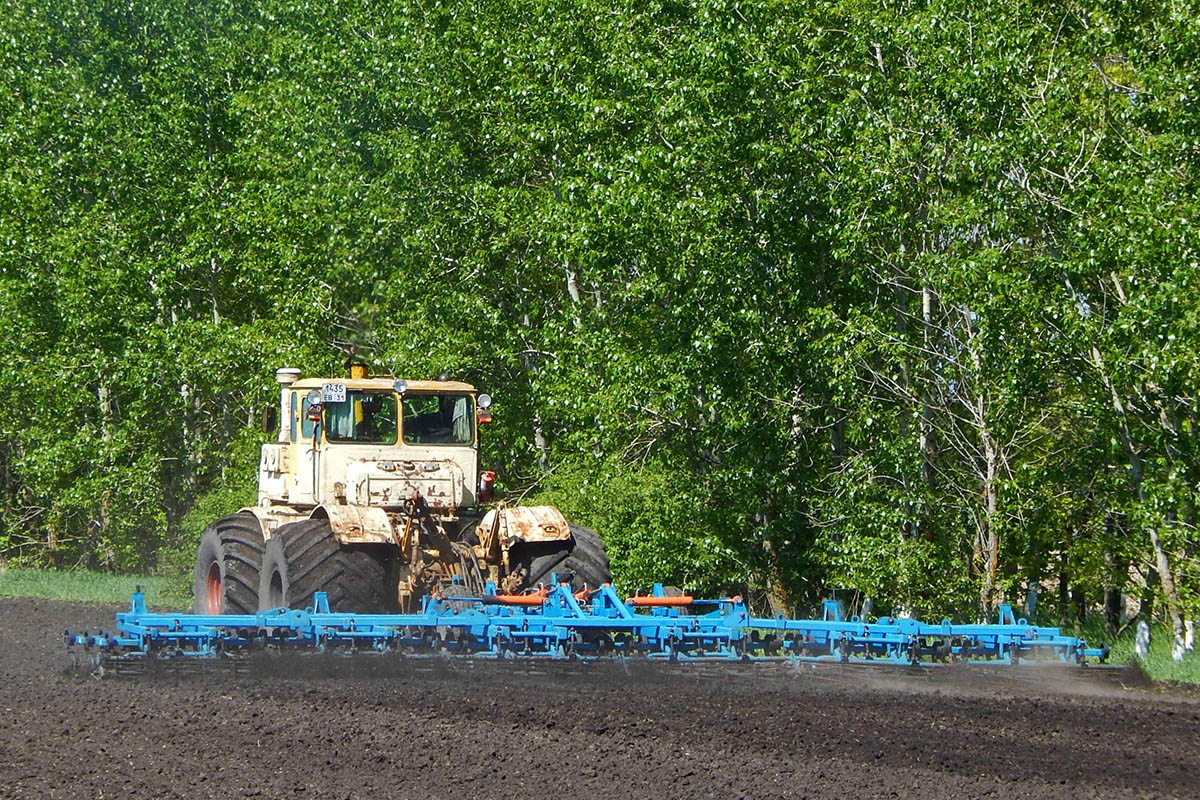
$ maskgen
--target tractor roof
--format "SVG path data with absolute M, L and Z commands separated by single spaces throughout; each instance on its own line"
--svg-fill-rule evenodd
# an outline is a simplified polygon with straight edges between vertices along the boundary
M 305 378 L 295 381 L 291 386 L 296 389 L 320 389 L 324 383 L 343 383 L 348 389 L 367 390 L 391 390 L 395 379 L 391 377 L 351 378 Z M 408 392 L 476 392 L 475 387 L 467 383 L 455 381 L 437 381 L 407 380 Z

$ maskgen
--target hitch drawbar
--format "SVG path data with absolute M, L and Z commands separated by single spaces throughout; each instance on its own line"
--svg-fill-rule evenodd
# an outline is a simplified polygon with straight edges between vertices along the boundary
M 489 583 L 482 598 L 433 594 L 423 599 L 421 613 L 399 614 L 331 613 L 325 593 L 316 593 L 314 607 L 303 610 L 278 609 L 243 615 L 199 615 L 148 612 L 143 592 L 134 592 L 129 611 L 116 614 L 116 633 L 65 635 L 69 647 L 89 651 L 96 661 L 227 657 L 259 649 L 286 648 L 464 655 L 479 657 L 611 658 L 632 656 L 675 661 L 731 660 L 830 661 L 907 665 L 957 662 L 1014 664 L 1025 659 L 1083 664 L 1107 659 L 1108 647 L 1089 648 L 1085 641 L 1016 618 L 1010 605 L 1001 605 L 997 624 L 924 623 L 914 619 L 885 617 L 868 622 L 855 616 L 846 619 L 839 603 L 826 600 L 822 619 L 752 617 L 741 597 L 701 600 L 690 597 L 668 597 L 659 583 L 650 595 L 622 600 L 610 585 L 573 594 L 568 584 L 552 585 L 524 595 L 499 595 Z

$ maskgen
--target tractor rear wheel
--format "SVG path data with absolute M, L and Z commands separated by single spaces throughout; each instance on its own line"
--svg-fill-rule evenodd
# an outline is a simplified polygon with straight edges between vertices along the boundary
M 198 546 L 194 570 L 193 593 L 193 614 L 253 614 L 259 607 L 258 602 L 260 570 L 264 547 L 264 537 L 258 520 L 250 512 L 242 512 L 213 521 L 205 530 Z
M 396 589 L 389 579 L 392 554 L 386 545 L 341 545 L 334 536 L 327 519 L 310 519 L 281 526 L 266 544 L 258 590 L 258 600 L 262 608 L 307 608 L 313 606 L 315 592 L 326 592 L 331 611 L 350 613 L 387 613 L 396 609 Z
M 526 584 L 532 586 L 549 581 L 551 574 L 557 574 L 560 580 L 569 579 L 573 589 L 577 591 L 586 586 L 593 589 L 611 581 L 610 562 L 598 534 L 591 529 L 576 525 L 570 525 L 571 537 L 566 543 L 553 543 L 556 547 L 538 552 L 530 551 L 523 565 L 527 573 Z

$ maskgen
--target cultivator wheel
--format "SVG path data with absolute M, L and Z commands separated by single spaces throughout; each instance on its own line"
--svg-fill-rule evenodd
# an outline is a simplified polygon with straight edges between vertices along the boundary
M 387 613 L 397 609 L 394 585 L 388 580 L 390 556 L 384 547 L 368 545 L 341 545 L 333 535 L 329 522 L 324 519 L 310 519 L 280 527 L 265 547 L 257 596 L 260 607 L 265 609 L 287 607 L 302 609 L 313 606 L 316 592 L 326 592 L 331 610 L 358 613 Z
M 248 614 L 257 611 L 260 579 L 260 567 L 264 546 L 264 539 L 260 524 L 252 514 L 243 512 L 216 520 L 204 530 L 198 549 L 194 570 L 193 593 L 193 614 Z

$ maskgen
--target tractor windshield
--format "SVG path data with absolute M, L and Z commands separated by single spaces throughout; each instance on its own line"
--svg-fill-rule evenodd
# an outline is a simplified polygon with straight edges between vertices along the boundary
M 326 439 L 331 442 L 349 442 L 395 444 L 397 434 L 397 407 L 395 395 L 389 392 L 375 392 L 356 390 L 348 390 L 345 402 L 333 402 L 325 404 L 324 417 Z
M 407 444 L 432 444 L 471 445 L 474 440 L 474 403 L 471 395 L 453 394 L 423 394 L 409 393 L 403 397 L 403 441 Z

